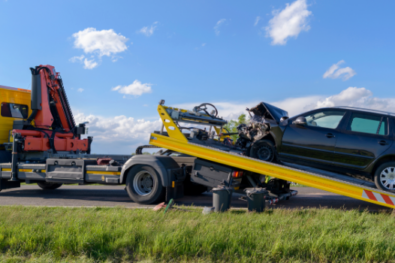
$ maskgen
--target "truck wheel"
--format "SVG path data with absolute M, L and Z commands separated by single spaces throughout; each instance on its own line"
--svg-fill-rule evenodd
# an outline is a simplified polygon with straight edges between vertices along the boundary
M 272 141 L 268 140 L 262 140 L 254 143 L 251 148 L 250 153 L 250 157 L 254 158 L 269 162 L 274 162 L 275 160 L 275 147 Z
M 386 162 L 378 167 L 375 172 L 374 179 L 375 184 L 377 188 L 382 190 L 391 192 L 395 192 L 395 162 Z
M 126 182 L 126 189 L 130 197 L 134 202 L 144 204 L 150 204 L 157 203 L 163 200 L 165 195 L 165 189 L 162 185 L 160 178 L 157 172 L 151 166 L 141 165 L 137 165 L 128 171 Z
M 62 186 L 62 184 L 60 183 L 43 182 L 42 182 L 37 182 L 37 185 L 44 190 L 53 190 L 58 188 Z

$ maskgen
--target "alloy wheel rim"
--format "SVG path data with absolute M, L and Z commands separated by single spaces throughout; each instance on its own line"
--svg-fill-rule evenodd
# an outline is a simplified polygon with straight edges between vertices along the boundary
M 137 194 L 141 196 L 145 196 L 150 194 L 152 192 L 153 186 L 153 178 L 149 172 L 145 170 L 138 172 L 135 176 L 133 180 L 133 187 Z
M 257 151 L 258 158 L 261 160 L 262 160 L 266 161 L 270 159 L 272 155 L 272 149 L 268 148 L 270 147 L 265 146 L 261 146 Z
M 380 181 L 381 183 L 386 189 L 391 190 L 395 190 L 395 167 L 388 167 L 384 169 L 383 169 L 380 175 Z

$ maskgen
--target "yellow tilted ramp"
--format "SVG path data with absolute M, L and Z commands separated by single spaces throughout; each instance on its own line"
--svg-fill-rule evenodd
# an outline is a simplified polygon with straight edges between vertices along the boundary
M 304 171 L 289 167 L 267 162 L 252 158 L 219 150 L 214 148 L 207 147 L 179 140 L 163 135 L 152 133 L 150 139 L 150 144 L 203 159 L 219 163 L 255 173 L 262 174 L 297 183 L 319 189 L 357 199 L 392 208 L 395 208 L 395 195 L 373 188 L 344 181 L 327 176 Z
M 168 113 L 166 109 L 179 109 L 158 105 L 158 111 L 160 116 L 169 136 L 153 133 L 150 135 L 150 144 L 177 152 L 237 168 L 244 170 L 277 178 L 297 183 L 315 188 L 361 200 L 388 207 L 395 208 L 395 195 L 370 187 L 333 178 L 329 176 L 313 173 L 277 164 L 271 163 L 229 152 L 224 151 L 214 148 L 204 146 L 189 142 L 187 138 L 182 133 L 178 128 L 177 124 Z

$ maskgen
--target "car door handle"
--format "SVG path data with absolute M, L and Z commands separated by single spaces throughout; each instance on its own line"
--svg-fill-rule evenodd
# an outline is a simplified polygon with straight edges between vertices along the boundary
M 331 134 L 333 133 L 330 133 L 326 134 L 326 137 L 329 138 L 335 138 L 335 135 Z
M 382 140 L 378 142 L 380 143 L 379 144 L 384 146 L 385 145 L 389 144 L 387 142 L 387 141 Z

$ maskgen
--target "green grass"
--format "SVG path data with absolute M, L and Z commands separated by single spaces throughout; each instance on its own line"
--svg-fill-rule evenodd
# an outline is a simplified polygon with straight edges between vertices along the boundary
M 395 262 L 395 217 L 387 212 L 375 213 L 326 209 L 290 210 L 270 210 L 261 214 L 247 213 L 243 210 L 217 214 L 202 215 L 200 209 L 193 209 L 189 212 L 181 211 L 170 211 L 166 214 L 144 209 L 102 208 L 66 208 L 18 207 L 0 207 L 0 262 L 52 262 L 56 261 L 71 262 L 129 262 L 133 261 L 158 262 Z

